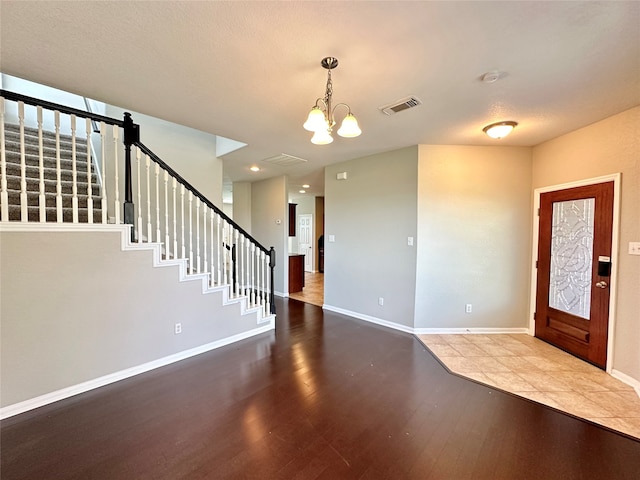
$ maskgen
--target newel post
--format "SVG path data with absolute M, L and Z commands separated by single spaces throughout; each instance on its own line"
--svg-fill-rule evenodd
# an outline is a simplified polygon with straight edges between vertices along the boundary
M 274 282 L 274 271 L 276 263 L 276 254 L 275 250 L 273 246 L 270 247 L 269 256 L 270 281 L 271 290 L 269 294 L 270 296 L 271 314 L 276 314 L 275 300 L 275 296 L 274 291 L 275 291 Z
M 132 184 L 131 151 L 131 146 L 139 141 L 139 125 L 134 123 L 129 112 L 125 112 L 123 125 L 124 133 L 125 157 L 125 186 L 124 217 L 124 224 L 134 225 L 134 220 L 135 210 L 133 202 Z M 135 228 L 131 228 L 131 233 L 132 241 L 135 241 Z

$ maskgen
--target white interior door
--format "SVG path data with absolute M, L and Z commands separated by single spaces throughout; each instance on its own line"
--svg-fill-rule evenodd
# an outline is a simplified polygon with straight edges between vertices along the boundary
M 304 254 L 305 256 L 304 270 L 307 272 L 313 272 L 313 247 L 312 214 L 303 214 L 298 216 L 298 235 L 299 243 L 298 241 L 299 254 Z

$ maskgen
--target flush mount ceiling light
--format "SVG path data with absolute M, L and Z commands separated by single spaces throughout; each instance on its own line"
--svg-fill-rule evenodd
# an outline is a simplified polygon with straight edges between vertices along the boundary
M 251 166 L 250 169 L 252 172 L 256 172 L 260 171 L 260 168 L 256 166 Z
M 332 94 L 333 92 L 331 74 L 331 70 L 338 66 L 338 59 L 331 57 L 326 57 L 321 62 L 322 67 L 328 70 L 328 75 L 324 99 L 319 97 L 311 110 L 306 121 L 303 126 L 308 131 L 314 132 L 311 142 L 318 145 L 324 145 L 333 142 L 332 132 L 333 128 L 336 123 L 334 116 L 335 111 L 339 106 L 343 106 L 347 108 L 347 114 L 343 120 L 341 125 L 337 132 L 341 137 L 351 138 L 359 136 L 361 133 L 358 123 L 349 106 L 344 103 L 338 103 L 332 109 Z
M 500 139 L 505 137 L 519 124 L 514 121 L 504 121 L 491 124 L 483 128 L 483 131 L 490 137 L 496 139 Z

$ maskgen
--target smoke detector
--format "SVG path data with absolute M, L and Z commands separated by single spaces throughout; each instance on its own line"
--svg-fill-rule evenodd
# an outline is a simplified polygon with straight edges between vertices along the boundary
M 421 100 L 414 96 L 409 96 L 393 103 L 379 108 L 384 114 L 388 115 L 392 115 L 401 111 L 409 109 L 417 106 L 422 104 Z

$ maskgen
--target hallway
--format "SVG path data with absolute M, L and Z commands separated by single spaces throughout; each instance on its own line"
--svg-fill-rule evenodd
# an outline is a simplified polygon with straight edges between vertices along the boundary
M 305 272 L 305 285 L 302 291 L 289 294 L 290 298 L 322 307 L 324 302 L 324 274 L 317 272 Z

